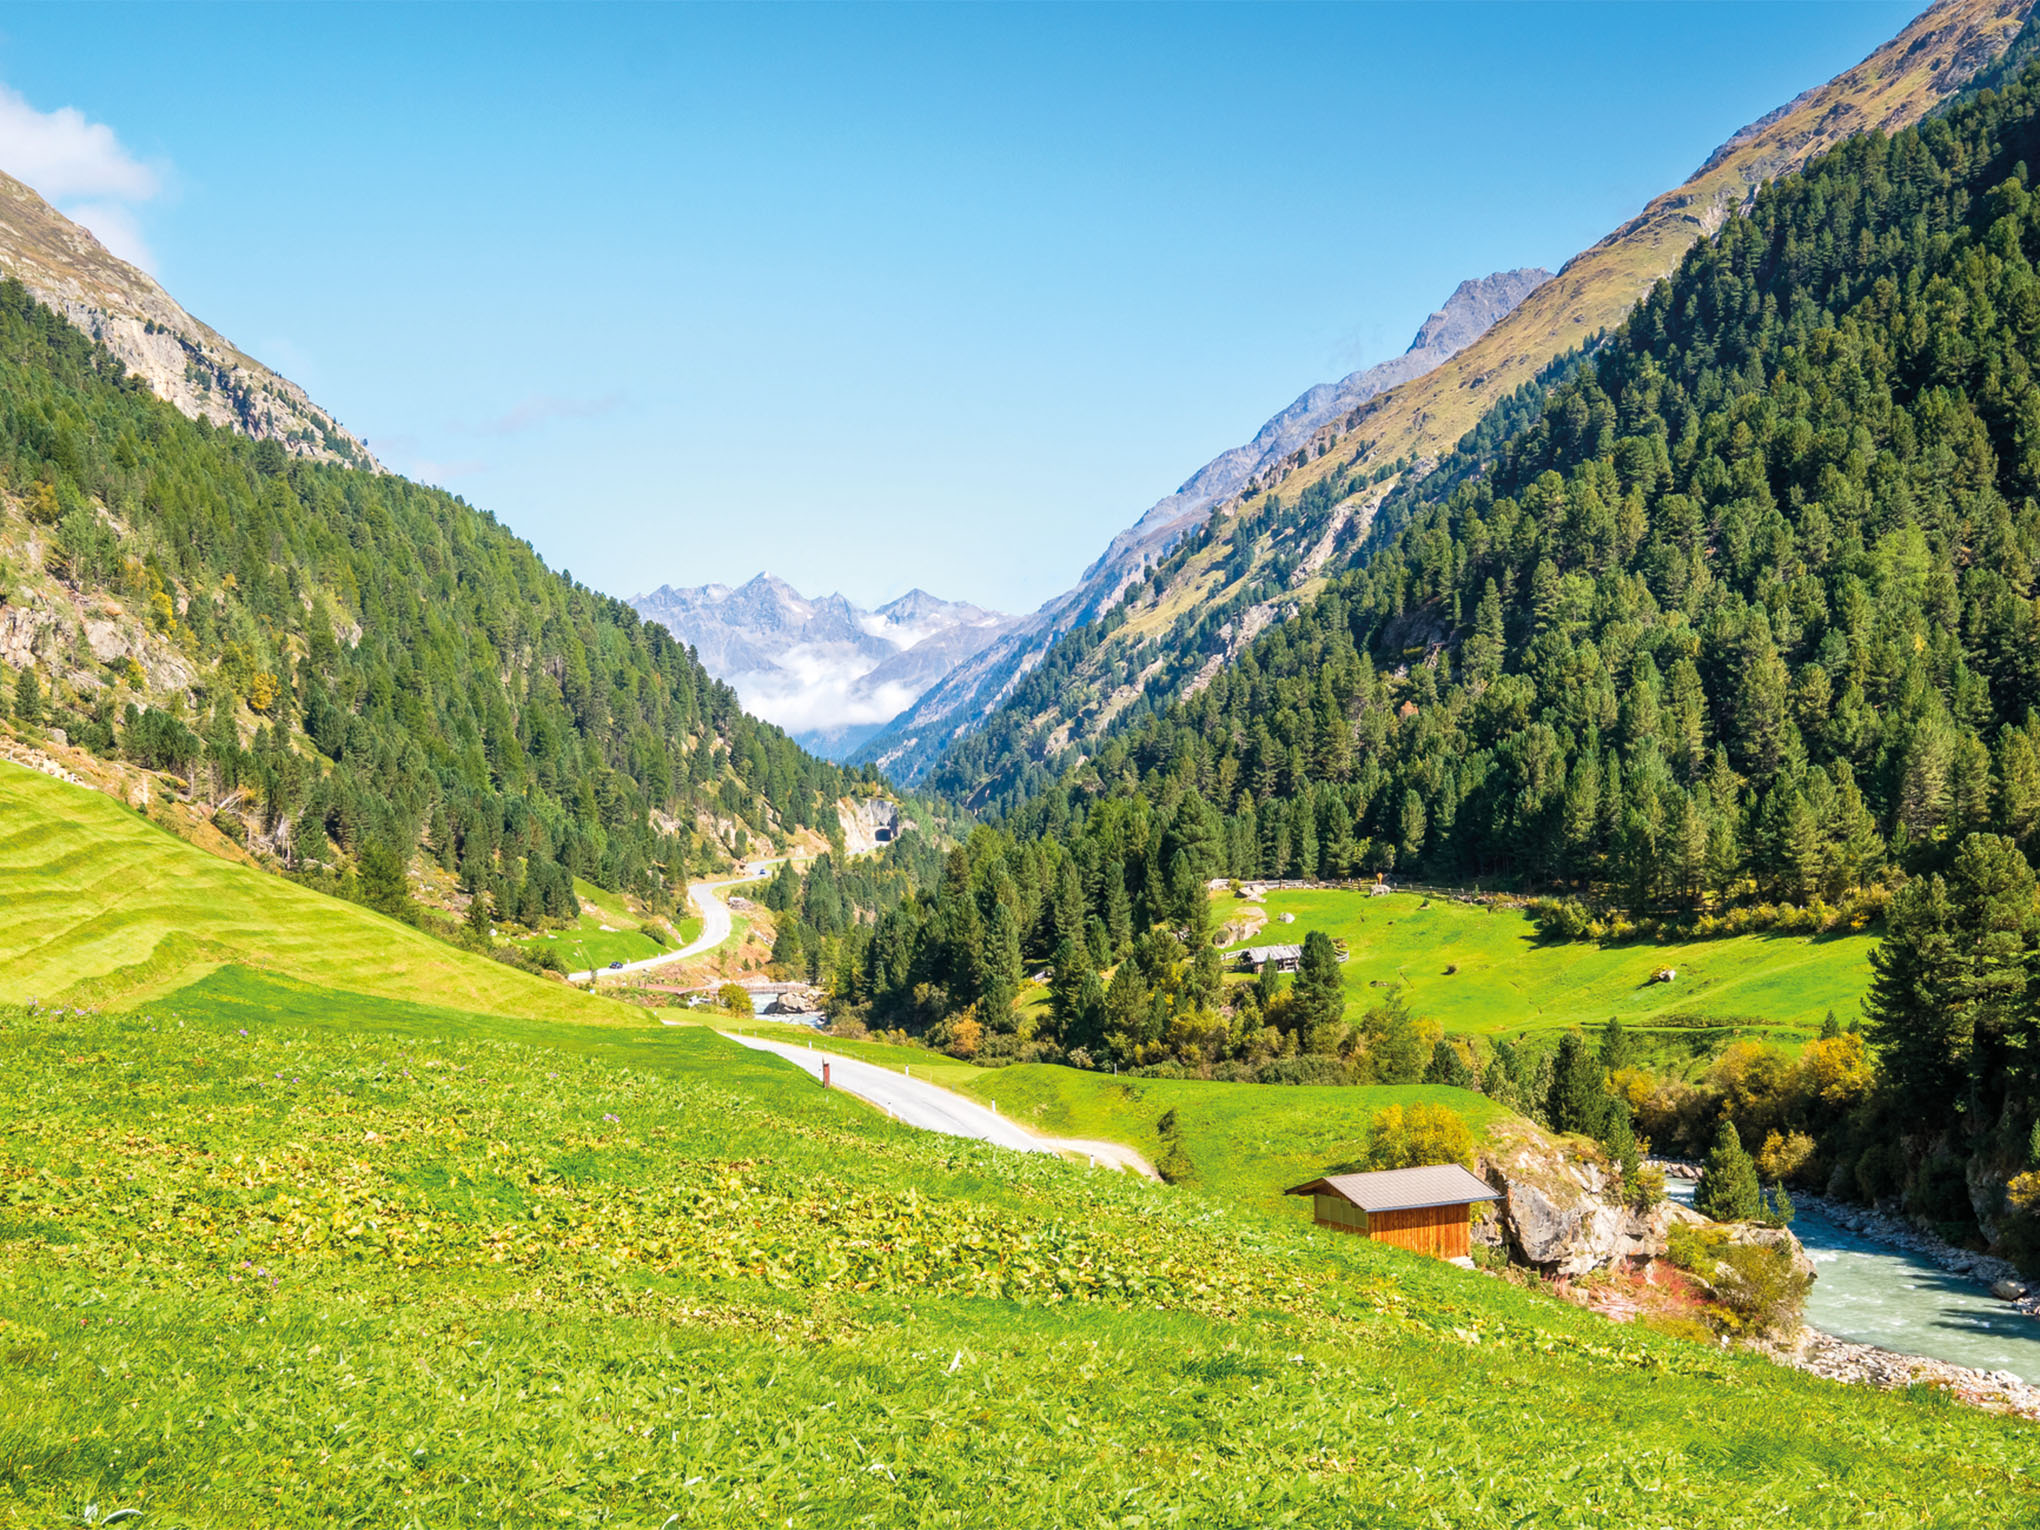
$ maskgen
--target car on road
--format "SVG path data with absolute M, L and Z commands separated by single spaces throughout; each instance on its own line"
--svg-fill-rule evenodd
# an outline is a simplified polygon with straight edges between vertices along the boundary
M 621 960 L 613 960 L 609 965 L 609 970 L 622 970 L 626 964 Z

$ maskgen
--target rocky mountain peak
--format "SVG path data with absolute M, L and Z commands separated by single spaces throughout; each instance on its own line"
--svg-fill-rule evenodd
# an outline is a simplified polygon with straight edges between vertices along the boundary
M 1410 352 L 1442 351 L 1452 355 L 1470 344 L 1521 303 L 1523 299 L 1552 278 L 1553 273 L 1539 266 L 1495 273 L 1482 278 L 1462 281 L 1443 306 L 1424 321 L 1409 348 Z
M 945 601 L 917 588 L 873 611 L 861 608 L 839 593 L 809 599 L 777 576 L 761 573 L 740 586 L 663 587 L 629 602 L 646 619 L 659 622 L 694 648 L 705 668 L 735 688 L 747 709 L 786 728 L 811 750 L 838 756 L 898 715 L 951 669 L 1011 629 L 1012 619 L 967 603 Z

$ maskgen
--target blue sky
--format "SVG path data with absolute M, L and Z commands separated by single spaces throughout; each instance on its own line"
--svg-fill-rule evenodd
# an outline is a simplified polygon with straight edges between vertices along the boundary
M 1915 4 L 950 7 L 20 7 L 0 10 L 0 167 L 21 174 L 141 257 L 185 307 L 305 386 L 392 465 L 486 506 L 582 581 L 616 593 L 772 573 L 873 604 L 913 586 L 1017 611 L 1065 589 L 1119 528 L 1309 385 L 1395 354 L 1461 278 L 1519 265 L 1558 265 L 1685 176 L 1733 130 L 1855 62 L 1906 24 Z

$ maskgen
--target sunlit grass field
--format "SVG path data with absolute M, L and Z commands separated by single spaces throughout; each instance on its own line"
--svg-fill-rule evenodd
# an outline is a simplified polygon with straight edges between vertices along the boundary
M 1324 890 L 1270 892 L 1265 899 L 1271 923 L 1248 944 L 1300 943 L 1313 928 L 1347 942 L 1351 957 L 1343 970 L 1350 1019 L 1380 1000 L 1384 984 L 1402 983 L 1411 1008 L 1440 1022 L 1448 1032 L 1506 1035 L 1553 1033 L 1574 1025 L 1601 1025 L 1614 1016 L 1630 1027 L 1772 1031 L 1785 1042 L 1815 1034 L 1830 1008 L 1844 1026 L 1857 1018 L 1870 978 L 1871 934 L 1816 936 L 1754 934 L 1687 942 L 1544 942 L 1521 910 L 1483 907 L 1421 896 Z M 1222 893 L 1213 906 L 1221 922 L 1248 906 Z M 1674 982 L 1652 983 L 1651 974 L 1667 966 L 1678 971 Z M 1293 925 L 1275 922 L 1283 911 L 1296 915 Z
M 477 1525 L 1599 1525 L 1636 1516 L 1683 1527 L 2019 1523 L 2040 1507 L 2030 1431 L 1934 1401 L 1853 1390 L 1599 1318 L 1500 1282 L 1200 1192 L 913 1132 L 701 1027 L 562 1027 L 290 989 L 261 974 L 227 972 L 130 1015 L 0 1015 L 0 1111 L 0 1524 L 63 1525 L 139 1508 L 144 1526 Z M 1310 1091 L 1236 1086 L 1241 1100 L 1305 1104 Z
M 459 950 L 378 914 L 209 855 L 100 793 L 0 761 L 0 1002 L 124 1005 L 147 1002 L 231 963 L 270 970 L 299 980 L 391 999 L 508 1015 L 585 1020 L 620 1014 L 620 1007 Z

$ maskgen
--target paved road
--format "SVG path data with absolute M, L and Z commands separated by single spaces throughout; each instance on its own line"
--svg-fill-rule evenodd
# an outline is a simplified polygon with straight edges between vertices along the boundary
M 919 1079 L 830 1052 L 750 1036 L 723 1034 L 747 1047 L 780 1055 L 819 1079 L 824 1061 L 830 1066 L 832 1085 L 884 1108 L 898 1120 L 923 1129 L 990 1142 L 1020 1151 L 1054 1151 L 1050 1144 L 1006 1118 L 962 1096 Z
M 679 949 L 623 964 L 620 968 L 604 968 L 570 974 L 569 981 L 579 983 L 590 979 L 615 978 L 685 960 L 715 948 L 731 936 L 732 916 L 728 905 L 715 894 L 718 889 L 763 881 L 768 873 L 757 872 L 719 882 L 689 885 L 689 899 L 702 915 L 703 929 L 696 939 Z
M 824 1061 L 830 1065 L 831 1085 L 882 1107 L 897 1120 L 919 1128 L 983 1141 L 1025 1152 L 1079 1153 L 1117 1169 L 1129 1169 L 1152 1178 L 1160 1178 L 1142 1156 L 1122 1143 L 1040 1137 L 1004 1116 L 948 1089 L 884 1068 L 825 1050 L 738 1034 L 721 1033 L 742 1045 L 781 1056 L 819 1079 Z

